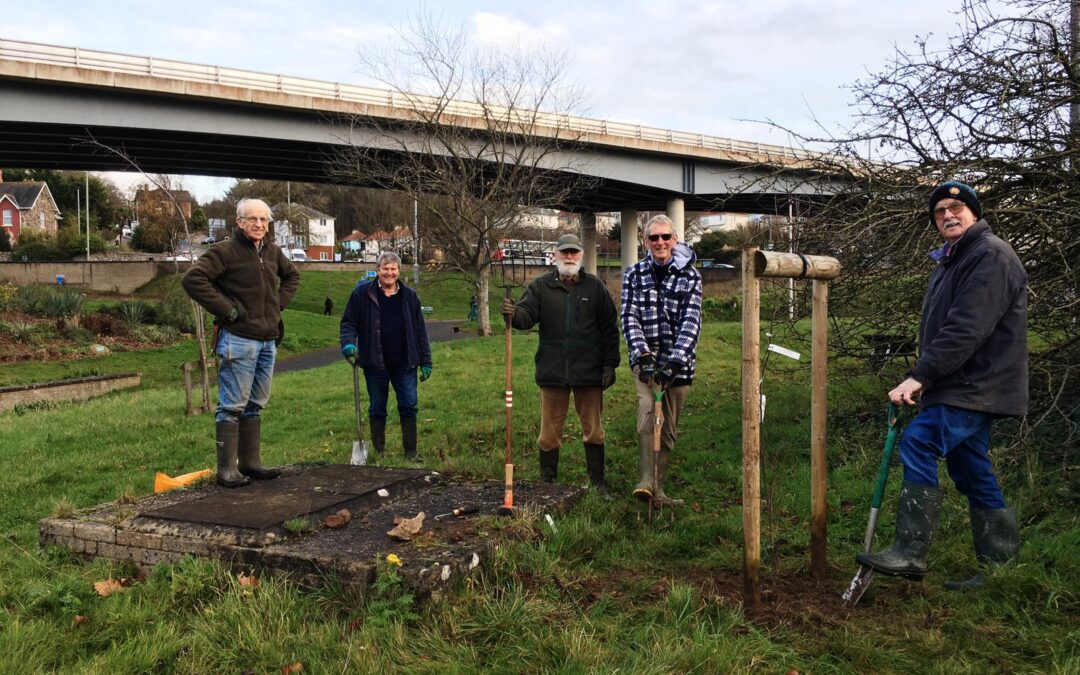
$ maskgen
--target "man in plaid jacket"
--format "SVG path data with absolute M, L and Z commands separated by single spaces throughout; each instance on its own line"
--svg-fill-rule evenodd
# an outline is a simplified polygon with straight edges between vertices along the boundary
M 663 487 L 670 454 L 677 437 L 677 422 L 695 373 L 697 341 L 700 333 L 702 289 L 701 276 L 693 266 L 696 256 L 688 245 L 679 242 L 672 221 L 666 215 L 657 215 L 650 219 L 644 230 L 646 257 L 623 272 L 621 322 L 629 353 L 629 363 L 635 375 L 638 400 L 637 428 L 639 439 L 640 479 L 632 494 L 640 500 L 667 500 Z M 654 476 L 652 451 L 654 387 L 663 388 L 661 446 Z

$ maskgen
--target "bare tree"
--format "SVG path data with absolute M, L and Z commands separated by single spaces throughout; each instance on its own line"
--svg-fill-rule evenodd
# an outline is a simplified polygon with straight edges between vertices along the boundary
M 1080 280 L 1076 263 L 1080 253 L 1075 214 L 1080 213 L 1080 181 L 1078 176 L 1080 77 L 1076 29 L 1080 0 L 1013 0 L 1004 6 L 984 0 L 965 0 L 958 17 L 958 31 L 943 49 L 919 40 L 911 51 L 900 50 L 883 70 L 853 84 L 857 115 L 853 127 L 841 137 L 803 138 L 806 142 L 829 142 L 832 150 L 818 160 L 818 170 L 846 178 L 847 186 L 827 207 L 816 211 L 800 225 L 800 248 L 840 254 L 845 272 L 831 290 L 830 307 L 860 317 L 860 322 L 836 323 L 833 346 L 842 353 L 865 353 L 865 332 L 915 335 L 922 293 L 933 265 L 925 255 L 941 242 L 929 220 L 926 199 L 933 185 L 955 177 L 976 187 L 994 232 L 1013 245 L 1030 275 L 1030 327 L 1037 337 L 1032 355 L 1032 406 L 1029 423 L 1043 422 L 1057 449 L 1075 444 L 1080 418 Z
M 336 156 L 334 172 L 342 182 L 376 186 L 408 195 L 417 205 L 428 227 L 420 233 L 426 244 L 442 251 L 445 263 L 463 272 L 475 285 L 480 303 L 479 333 L 492 334 L 487 299 L 490 291 L 493 255 L 501 239 L 514 236 L 526 207 L 565 207 L 584 181 L 573 155 L 576 139 L 564 121 L 582 96 L 565 83 L 563 60 L 559 55 L 543 50 L 503 52 L 470 50 L 463 31 L 425 17 L 415 17 L 397 33 L 393 46 L 361 54 L 362 70 L 388 87 L 397 111 L 393 120 L 375 114 L 352 119 L 347 149 Z

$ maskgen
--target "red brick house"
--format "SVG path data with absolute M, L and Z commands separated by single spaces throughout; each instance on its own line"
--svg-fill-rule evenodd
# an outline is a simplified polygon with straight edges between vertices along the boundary
M 17 244 L 21 232 L 45 232 L 55 236 L 57 231 L 60 214 L 55 201 L 46 183 L 39 181 L 2 182 L 2 174 L 0 174 L 0 228 L 9 235 L 12 245 Z

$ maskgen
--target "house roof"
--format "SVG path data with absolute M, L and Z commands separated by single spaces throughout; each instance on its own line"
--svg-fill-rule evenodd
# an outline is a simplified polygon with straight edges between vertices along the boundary
M 311 220 L 325 220 L 334 219 L 334 216 L 323 213 L 313 208 L 295 202 L 291 204 L 292 210 L 301 214 Z M 273 206 L 272 210 L 276 218 L 281 220 L 280 215 L 286 213 L 290 206 L 284 202 Z
M 140 188 L 136 190 L 135 197 L 135 201 L 140 201 L 163 194 L 166 192 L 160 188 L 149 189 L 145 188 Z M 169 193 L 178 201 L 183 201 L 192 202 L 194 201 L 189 191 L 183 190 L 170 190 Z
M 22 181 L 18 182 L 4 182 L 0 183 L 0 195 L 8 195 L 20 210 L 26 210 L 32 208 L 38 198 L 46 187 L 46 183 L 39 181 Z
M 367 235 L 364 233 L 357 230 L 353 230 L 350 234 L 343 238 L 339 241 L 345 242 L 350 241 L 362 241 L 367 239 Z

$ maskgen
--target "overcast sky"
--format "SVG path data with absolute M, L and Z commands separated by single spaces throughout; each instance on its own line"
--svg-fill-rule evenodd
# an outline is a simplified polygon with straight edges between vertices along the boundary
M 365 44 L 384 44 L 411 13 L 426 12 L 463 25 L 476 45 L 545 42 L 568 52 L 571 80 L 584 90 L 586 116 L 745 140 L 786 144 L 787 136 L 763 123 L 767 119 L 803 132 L 815 133 L 811 115 L 834 130 L 849 122 L 850 94 L 844 86 L 884 65 L 898 46 L 909 49 L 917 36 L 954 34 L 961 0 L 761 0 L 663 1 L 474 0 L 425 4 L 411 0 L 258 0 L 159 2 L 144 0 L 39 0 L 19 4 L 18 11 L 5 12 L 0 37 L 171 59 L 349 83 L 367 84 L 358 71 L 357 48 Z M 185 184 L 202 202 L 220 195 L 228 181 L 186 179 Z

